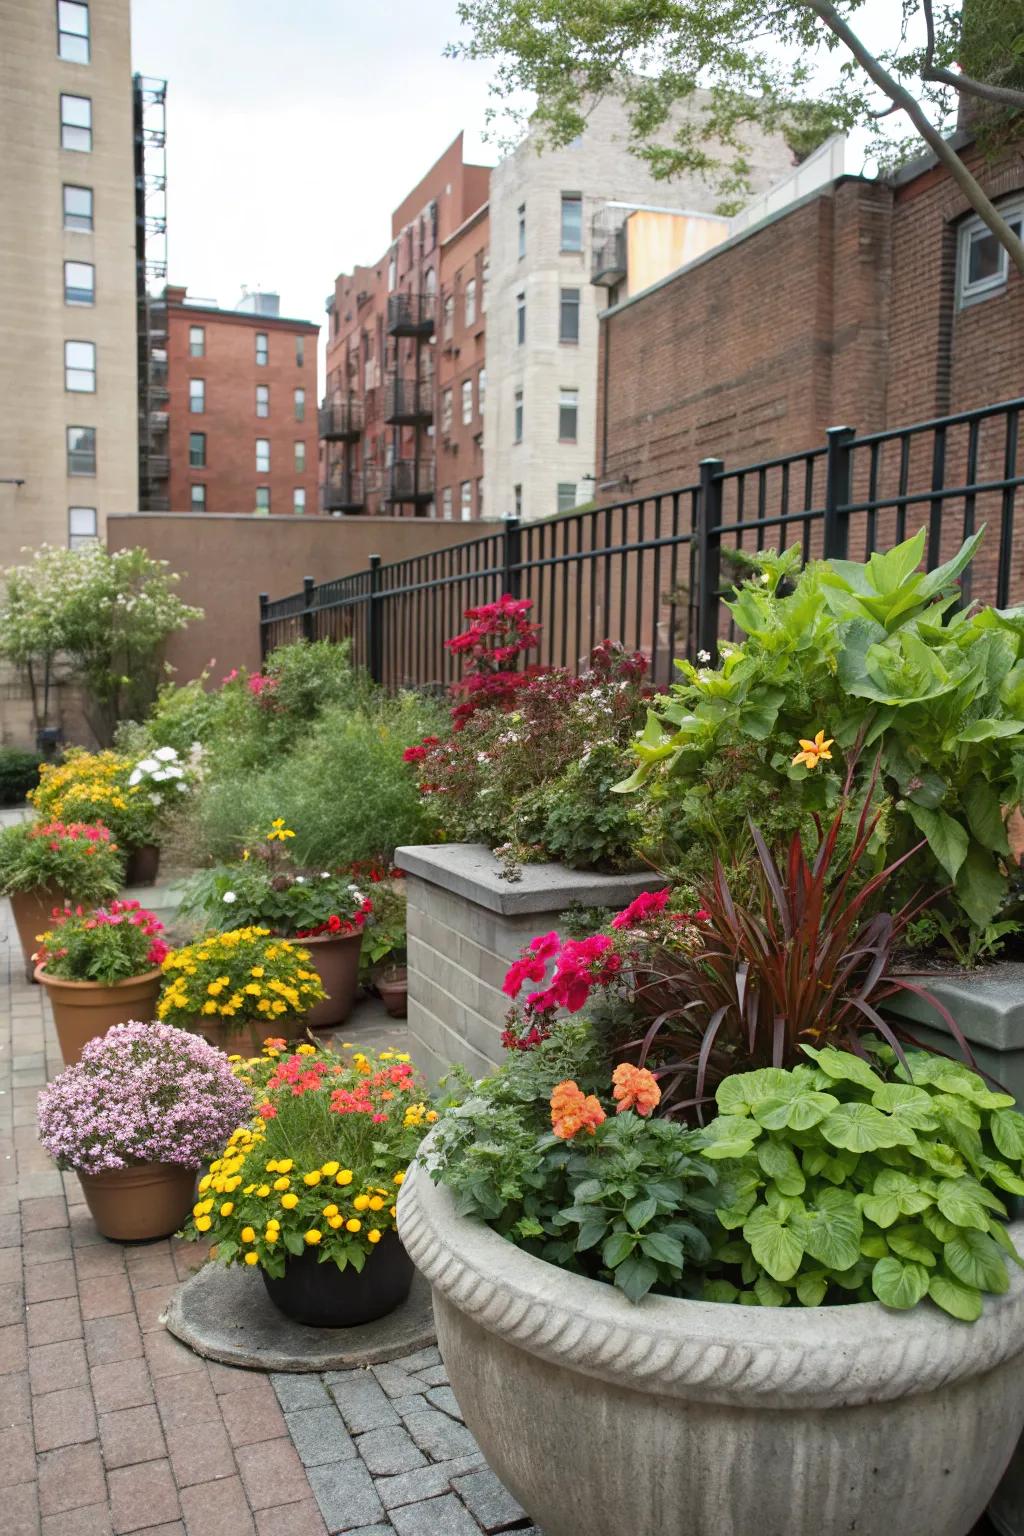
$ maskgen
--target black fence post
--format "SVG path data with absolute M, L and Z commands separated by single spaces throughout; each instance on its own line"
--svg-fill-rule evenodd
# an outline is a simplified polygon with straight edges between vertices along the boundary
M 367 605 L 366 639 L 367 643 L 367 665 L 372 681 L 379 686 L 383 679 L 383 642 L 381 603 L 381 557 L 377 555 L 370 555 L 368 560 L 369 570 L 369 594 Z
M 313 605 L 315 593 L 315 581 L 313 577 L 305 576 L 303 583 L 303 599 L 302 630 L 304 640 L 311 642 L 316 638 Z
M 856 435 L 855 429 L 848 426 L 838 426 L 827 429 L 826 494 L 823 524 L 823 554 L 826 559 L 844 559 L 848 556 L 850 504 L 852 497 L 852 458 L 850 446 Z
M 722 489 L 720 478 L 724 469 L 724 460 L 710 456 L 699 463 L 700 482 L 697 503 L 696 538 L 696 612 L 696 639 L 698 651 L 707 652 L 713 660 L 717 656 L 719 603 Z
M 268 623 L 267 612 L 270 600 L 268 594 L 262 592 L 259 596 L 259 641 L 261 665 L 265 662 L 268 650 Z
M 520 597 L 521 585 L 521 520 L 514 515 L 504 517 L 503 582 L 503 592 L 515 598 Z

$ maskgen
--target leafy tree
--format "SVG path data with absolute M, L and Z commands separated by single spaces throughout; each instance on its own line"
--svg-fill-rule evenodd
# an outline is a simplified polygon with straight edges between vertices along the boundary
M 895 147 L 903 157 L 924 139 L 1024 276 L 1024 241 L 1012 230 L 946 136 L 961 102 L 981 109 L 979 136 L 996 142 L 1024 111 L 1024 8 L 1019 0 L 890 0 L 893 37 L 888 47 L 872 49 L 856 25 L 866 0 L 460 0 L 458 15 L 470 34 L 448 50 L 454 56 L 497 60 L 496 95 L 506 99 L 524 91 L 537 95 L 533 121 L 542 143 L 562 147 L 584 130 L 589 104 L 609 94 L 621 96 L 628 110 L 635 150 L 658 178 L 697 172 L 716 184 L 734 206 L 748 184 L 744 128 L 786 133 L 794 147 L 810 147 L 831 133 L 870 125 L 879 151 L 891 158 L 894 146 L 882 133 L 879 120 L 901 112 L 914 130 Z M 839 59 L 838 78 L 823 91 L 815 86 L 816 68 L 827 54 Z M 689 101 L 700 110 L 671 117 L 671 139 L 661 132 L 677 104 Z M 723 163 L 719 145 L 731 152 Z

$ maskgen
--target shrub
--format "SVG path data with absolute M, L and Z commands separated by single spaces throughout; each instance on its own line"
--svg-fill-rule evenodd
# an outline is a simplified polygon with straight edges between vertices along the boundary
M 160 966 L 168 953 L 168 945 L 158 937 L 164 928 L 152 912 L 142 909 L 139 901 L 116 901 L 90 910 L 68 907 L 54 911 L 51 927 L 40 936 L 41 947 L 36 956 L 37 963 L 45 966 L 47 976 L 72 981 L 101 983 L 108 986 L 144 973 Z
M 90 753 L 80 748 L 70 748 L 61 764 L 41 764 L 39 785 L 28 797 L 41 816 L 58 820 L 101 823 L 108 827 L 120 845 L 127 849 L 156 841 L 167 810 L 162 796 L 154 796 L 154 787 L 148 783 L 148 774 L 133 778 L 137 766 L 133 758 L 111 751 Z
M 122 854 L 106 826 L 40 820 L 35 822 L 18 824 L 0 829 L 0 891 L 3 895 L 50 886 L 73 902 L 93 903 L 115 895 L 122 885 L 124 869 Z
M 312 969 L 309 952 L 282 938 L 274 938 L 266 927 L 250 926 L 212 935 L 168 954 L 162 964 L 167 978 L 157 1007 L 158 1018 L 186 1025 L 200 1017 L 286 1023 L 297 1020 L 326 995 L 316 971 Z
M 5 747 L 0 749 L 0 805 L 15 805 L 25 800 L 31 790 L 35 788 L 39 780 L 39 760 L 36 753 Z
M 95 1173 L 159 1161 L 197 1168 L 252 1111 L 251 1091 L 233 1075 L 224 1055 L 194 1035 L 165 1025 L 132 1022 L 111 1027 L 104 1036 L 86 1043 L 79 1062 L 65 1069 L 39 1096 L 38 1115 L 40 1141 L 60 1167 Z

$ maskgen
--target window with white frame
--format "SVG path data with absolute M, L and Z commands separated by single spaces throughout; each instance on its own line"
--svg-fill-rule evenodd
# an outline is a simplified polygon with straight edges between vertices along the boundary
M 270 511 L 270 491 L 269 487 L 264 486 L 256 488 L 254 511 L 256 515 L 268 515 Z
M 96 389 L 96 344 L 88 341 L 66 341 L 65 346 L 65 387 L 67 391 L 95 393 Z
M 581 296 L 579 288 L 561 288 L 560 296 L 559 341 L 563 343 L 579 343 L 580 308 Z
M 464 322 L 466 327 L 472 327 L 476 320 L 476 305 L 477 287 L 475 278 L 470 278 L 465 285 L 464 302 Z
M 256 388 L 256 416 L 262 418 L 269 418 L 270 410 L 269 386 L 259 385 Z
M 523 389 L 514 392 L 514 442 L 520 443 L 523 437 L 524 417 L 524 402 Z
M 70 506 L 69 511 L 69 547 L 73 549 L 86 547 L 97 539 L 97 512 L 95 507 Z
M 305 417 L 305 388 L 296 388 L 294 392 L 294 420 L 302 422 Z
M 452 339 L 454 326 L 454 297 L 449 293 L 443 300 L 443 339 L 447 341 Z
M 296 441 L 294 444 L 294 467 L 296 473 L 304 473 L 306 468 L 306 445 L 304 441 Z
M 200 378 L 190 378 L 189 383 L 189 411 L 193 414 L 205 414 L 205 380 Z
M 578 193 L 562 193 L 561 202 L 561 250 L 566 251 L 582 251 L 583 222 L 582 217 L 582 196 Z
M 206 485 L 197 483 L 191 485 L 190 490 L 192 511 L 206 511 Z
M 461 401 L 462 425 L 470 425 L 473 418 L 473 386 L 472 379 L 467 379 L 462 382 L 461 389 Z
M 189 467 L 206 467 L 206 433 L 192 432 L 189 435 Z
M 445 520 L 452 520 L 453 516 L 453 495 L 451 487 L 445 487 L 442 494 L 442 515 Z
M 979 217 L 971 217 L 961 225 L 958 238 L 957 287 L 958 304 L 962 307 L 997 294 L 1005 288 L 1009 274 L 1009 254 Z M 1024 234 L 1024 197 L 999 204 L 999 211 L 1019 238 Z
M 293 513 L 297 515 L 303 515 L 306 510 L 306 490 L 302 487 L 295 487 L 293 491 Z
M 94 229 L 93 208 L 93 189 L 66 183 L 63 187 L 63 225 L 66 230 L 89 232 Z
M 486 381 L 487 379 L 486 368 L 481 368 L 478 374 L 477 396 L 479 413 L 482 418 L 485 410 L 486 388 Z
M 255 360 L 257 366 L 267 366 L 269 353 L 268 333 L 256 333 L 255 338 Z
M 460 508 L 461 520 L 467 521 L 472 519 L 472 499 L 473 489 L 471 481 L 465 481 L 460 484 Z
M 85 64 L 90 63 L 90 29 L 88 5 L 80 0 L 57 0 L 58 54 L 62 60 Z
M 268 473 L 270 469 L 270 443 L 269 439 L 258 438 L 255 443 L 256 473 Z
M 92 306 L 95 301 L 95 268 L 93 264 L 75 261 L 64 261 L 64 302 L 68 305 Z
M 64 93 L 60 94 L 61 148 L 88 153 L 92 151 L 92 103 L 90 98 Z
M 572 510 L 577 505 L 576 488 L 576 482 L 558 482 L 557 487 L 557 505 L 556 509 L 558 513 L 564 513 Z
M 197 325 L 192 325 L 189 330 L 189 355 L 193 357 L 203 357 L 205 353 L 205 327 Z
M 453 391 L 449 388 L 442 390 L 441 403 L 441 432 L 447 434 L 451 432 L 453 419 Z
M 96 429 L 92 427 L 76 426 L 68 426 L 66 430 L 67 456 L 67 472 L 69 476 L 96 476 Z
M 578 435 L 578 390 L 574 388 L 564 388 L 559 391 L 558 414 L 558 437 L 561 442 L 576 442 Z
M 524 345 L 526 337 L 526 299 L 525 292 L 521 291 L 516 296 L 516 335 L 517 345 Z

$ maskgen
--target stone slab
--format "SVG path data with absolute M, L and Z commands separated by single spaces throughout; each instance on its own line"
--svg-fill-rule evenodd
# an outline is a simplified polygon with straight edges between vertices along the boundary
M 999 1052 L 1024 1050 L 1024 962 L 1004 961 L 978 970 L 950 975 L 908 974 L 907 980 L 931 994 L 948 1009 L 969 1041 Z M 925 1000 L 912 993 L 902 993 L 886 1001 L 886 1011 L 897 1017 L 915 1021 L 949 1034 L 942 1020 Z
M 410 875 L 457 894 L 482 907 L 506 916 L 567 910 L 572 904 L 621 908 L 644 891 L 663 887 L 664 877 L 650 871 L 613 875 L 573 870 L 556 863 L 524 864 L 518 881 L 501 879 L 501 867 L 492 852 L 482 844 L 455 843 L 451 844 L 407 846 L 397 849 L 394 863 Z
M 169 1331 L 204 1358 L 239 1367 L 269 1372 L 312 1372 L 349 1369 L 394 1360 L 433 1345 L 436 1336 L 429 1287 L 417 1272 L 408 1300 L 394 1312 L 374 1323 L 346 1329 L 315 1329 L 292 1322 L 274 1307 L 258 1272 L 209 1263 L 176 1289 L 165 1322 Z

